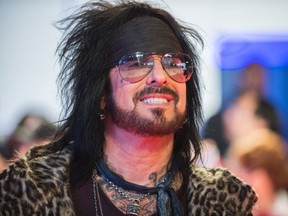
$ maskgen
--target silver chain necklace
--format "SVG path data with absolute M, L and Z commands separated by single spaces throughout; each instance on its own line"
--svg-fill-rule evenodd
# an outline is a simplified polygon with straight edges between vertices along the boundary
M 93 186 L 93 193 L 94 205 L 96 213 L 96 216 L 98 215 L 98 206 L 99 206 L 100 216 L 104 216 L 101 203 L 99 189 L 98 184 L 96 179 L 97 177 L 97 172 L 94 168 L 92 176 Z M 97 203 L 98 200 L 99 205 Z
M 113 190 L 117 192 L 120 196 L 128 201 L 129 201 L 126 214 L 129 215 L 134 215 L 139 216 L 141 211 L 141 209 L 140 202 L 146 197 L 150 196 L 150 193 L 147 193 L 139 197 L 133 196 L 128 196 L 128 192 L 119 187 L 112 182 L 107 179 L 105 179 L 105 180 Z M 98 210 L 98 205 L 99 207 L 100 215 L 103 216 L 104 216 L 100 199 L 100 196 L 98 184 L 96 179 L 97 177 L 97 172 L 94 168 L 92 177 L 93 181 L 93 195 L 95 208 L 96 212 L 96 216 L 97 216 Z M 97 203 L 98 200 L 99 206 Z

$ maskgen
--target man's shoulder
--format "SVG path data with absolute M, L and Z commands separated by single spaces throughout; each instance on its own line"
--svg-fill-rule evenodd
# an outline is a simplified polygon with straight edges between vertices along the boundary
M 9 166 L 5 171 L 0 174 L 0 181 L 7 179 L 9 176 L 15 179 L 31 180 L 32 182 L 36 181 L 36 180 L 40 182 L 51 178 L 55 179 L 64 178 L 61 176 L 66 175 L 67 177 L 68 166 L 71 156 L 71 151 L 67 148 L 60 150 L 56 150 L 52 148 L 51 144 L 47 145 L 32 147 L 23 158 L 19 159 Z
M 207 183 L 208 184 L 212 184 L 218 181 L 219 180 L 223 181 L 231 179 L 237 179 L 241 182 L 239 179 L 228 170 L 224 168 L 207 168 L 199 166 L 191 166 L 191 170 L 192 170 L 191 176 L 195 182 L 199 182 L 198 181 Z
M 189 192 L 188 197 L 190 197 L 189 204 L 194 207 L 195 212 L 209 212 L 209 214 L 216 213 L 226 212 L 228 216 L 229 215 L 250 215 L 253 206 L 257 200 L 257 196 L 254 190 L 247 184 L 225 169 L 220 168 L 216 168 L 212 169 L 200 167 L 192 166 L 192 172 L 190 177 L 189 186 Z
M 46 163 L 53 167 L 56 166 L 61 166 L 67 163 L 68 164 L 70 160 L 72 153 L 71 149 L 68 146 L 64 148 L 59 148 L 55 147 L 55 143 L 51 143 L 49 144 L 40 146 L 36 146 L 32 148 L 28 151 L 26 155 L 23 159 L 24 160 L 29 163 L 37 162 L 41 162 Z M 50 164 L 50 162 L 55 162 L 53 163 Z
M 25 157 L 20 159 L 10 166 L 10 167 L 0 174 L 0 215 L 6 215 L 6 213 L 10 211 L 9 215 L 32 215 L 36 214 L 47 215 L 51 212 L 60 213 L 56 203 L 61 203 L 68 208 L 62 208 L 61 212 L 73 211 L 71 207 L 72 205 L 71 200 L 67 194 L 69 182 L 68 167 L 71 155 L 71 151 L 67 148 L 60 150 L 56 150 L 48 145 L 46 146 L 40 146 L 32 148 L 26 155 Z M 72 213 L 68 215 L 74 215 Z

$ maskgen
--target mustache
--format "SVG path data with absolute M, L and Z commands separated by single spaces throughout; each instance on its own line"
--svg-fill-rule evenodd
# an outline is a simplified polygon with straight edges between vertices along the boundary
M 164 86 L 165 87 L 146 87 L 142 90 L 140 92 L 136 93 L 134 98 L 141 98 L 148 94 L 155 93 L 169 94 L 173 97 L 175 101 L 178 101 L 179 100 L 179 96 L 177 92 L 174 91 L 168 87 Z

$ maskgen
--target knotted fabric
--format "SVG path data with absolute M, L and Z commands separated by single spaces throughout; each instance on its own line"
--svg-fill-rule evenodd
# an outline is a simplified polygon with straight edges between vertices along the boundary
M 120 187 L 125 190 L 138 192 L 144 194 L 157 194 L 157 209 L 159 216 L 169 216 L 171 211 L 173 216 L 183 216 L 183 212 L 179 201 L 176 193 L 172 187 L 172 182 L 175 175 L 170 172 L 168 172 L 163 182 L 159 183 L 157 186 L 152 188 L 138 185 L 126 181 L 121 177 L 117 174 L 111 171 L 102 159 L 99 163 L 96 163 L 96 168 L 100 175 L 112 182 L 118 187 Z

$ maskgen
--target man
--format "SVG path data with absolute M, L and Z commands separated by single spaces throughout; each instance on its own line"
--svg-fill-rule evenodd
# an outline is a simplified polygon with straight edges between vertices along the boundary
M 65 24 L 65 36 L 58 49 L 63 65 L 59 78 L 63 85 L 62 93 L 66 98 L 66 115 L 58 134 L 50 145 L 33 149 L 28 155 L 2 174 L 0 178 L 1 198 L 0 205 L 2 214 L 9 215 L 138 215 L 250 215 L 257 198 L 251 187 L 243 183 L 225 170 L 210 170 L 194 167 L 193 163 L 200 155 L 200 141 L 198 131 L 198 124 L 201 117 L 200 97 L 198 75 L 198 55 L 196 51 L 197 42 L 203 42 L 197 32 L 180 24 L 167 12 L 143 3 L 131 2 L 112 5 L 101 1 L 87 4 L 74 15 L 64 20 L 59 24 Z M 193 43 L 188 40 L 189 36 L 193 38 Z

